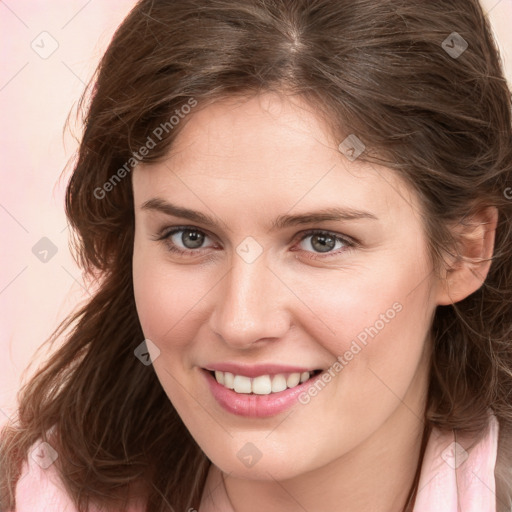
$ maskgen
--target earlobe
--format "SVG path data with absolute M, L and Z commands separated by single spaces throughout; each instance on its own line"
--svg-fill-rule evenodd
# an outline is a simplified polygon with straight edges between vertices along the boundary
M 487 207 L 466 219 L 453 228 L 453 234 L 456 240 L 456 253 L 446 265 L 438 296 L 438 305 L 449 305 L 463 300 L 481 287 L 487 276 L 490 268 L 494 247 L 495 235 L 498 219 L 498 210 L 494 207 Z

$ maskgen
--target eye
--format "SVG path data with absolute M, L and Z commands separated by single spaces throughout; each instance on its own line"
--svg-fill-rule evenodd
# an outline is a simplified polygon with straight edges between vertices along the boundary
M 302 252 L 306 253 L 306 258 L 317 259 L 338 255 L 356 246 L 359 243 L 353 238 L 322 230 L 315 229 L 300 233 L 299 242 L 302 246 Z M 205 242 L 210 236 L 202 230 L 191 226 L 179 226 L 169 230 L 165 230 L 155 239 L 164 242 L 169 251 L 175 253 L 185 256 L 194 256 L 209 248 L 203 246 Z M 298 251 L 301 249 L 294 249 L 291 251 Z M 334 250 L 337 244 L 339 249 Z
M 300 242 L 306 247 L 307 258 L 316 259 L 338 255 L 356 246 L 357 244 L 356 240 L 349 237 L 340 235 L 332 232 L 320 230 L 310 230 L 301 234 Z M 311 253 L 308 248 L 318 252 Z M 338 249 L 334 251 L 337 243 L 338 245 Z M 306 242 L 307 238 L 310 240 Z
M 181 226 L 175 228 L 170 231 L 166 231 L 156 239 L 158 240 L 162 240 L 170 251 L 176 253 L 188 256 L 192 256 L 194 252 L 196 253 L 203 249 L 202 245 L 209 236 L 203 231 L 193 227 Z

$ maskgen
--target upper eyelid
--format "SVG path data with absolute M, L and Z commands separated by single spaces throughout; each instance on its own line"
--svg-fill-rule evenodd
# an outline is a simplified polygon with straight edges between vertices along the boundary
M 208 231 L 202 228 L 197 227 L 193 226 L 183 225 L 181 226 L 175 226 L 164 228 L 159 231 L 158 237 L 161 238 L 167 237 L 177 232 L 186 230 L 197 231 L 205 234 L 211 238 L 218 238 L 213 234 Z

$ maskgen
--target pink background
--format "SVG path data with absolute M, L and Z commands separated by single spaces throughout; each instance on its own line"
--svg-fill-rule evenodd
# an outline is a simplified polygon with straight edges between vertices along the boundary
M 72 132 L 63 130 L 67 115 L 74 106 L 116 28 L 134 4 L 136 0 L 117 0 L 113 3 L 102 0 L 47 0 L 43 2 L 24 0 L 0 1 L 1 64 L 0 69 L 0 133 L 1 155 L 0 220 L 2 256 L 0 278 L 0 424 L 14 412 L 19 385 L 28 378 L 48 354 L 44 351 L 36 353 L 37 348 L 47 339 L 58 323 L 89 294 L 84 287 L 80 269 L 75 265 L 68 248 L 68 231 L 63 205 L 65 185 L 69 176 L 69 168 L 59 181 L 62 172 L 78 145 L 71 134 L 80 135 L 80 126 L 71 123 Z M 482 0 L 482 4 L 489 15 L 501 49 L 508 80 L 512 83 L 512 0 Z M 45 236 L 58 249 L 55 254 L 43 252 L 46 246 L 39 248 L 37 258 L 32 249 Z

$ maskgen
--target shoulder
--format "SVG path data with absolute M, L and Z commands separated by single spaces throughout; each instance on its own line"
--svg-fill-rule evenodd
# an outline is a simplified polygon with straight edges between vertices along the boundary
M 16 502 L 16 509 L 8 512 L 39 512 L 43 511 L 62 512 L 79 512 L 65 488 L 54 463 L 58 459 L 58 454 L 49 443 L 38 440 L 29 450 L 16 486 L 15 496 Z M 145 512 L 145 507 L 138 505 L 134 505 L 125 512 Z M 87 512 L 100 512 L 97 507 L 90 506 Z
M 414 511 L 444 510 L 442 506 L 448 506 L 447 510 L 463 510 L 467 512 L 496 511 L 495 482 L 494 472 L 497 456 L 497 447 L 499 431 L 499 423 L 494 415 L 490 413 L 488 427 L 484 435 L 476 441 L 470 436 L 459 435 L 455 432 L 441 431 L 435 428 L 431 433 L 425 452 L 421 470 L 416 506 Z
M 46 442 L 38 440 L 29 450 L 26 460 L 23 464 L 21 473 L 16 486 L 16 510 L 10 512 L 38 512 L 42 510 L 53 510 L 61 512 L 78 512 L 64 488 L 53 463 L 58 456 L 57 452 Z

